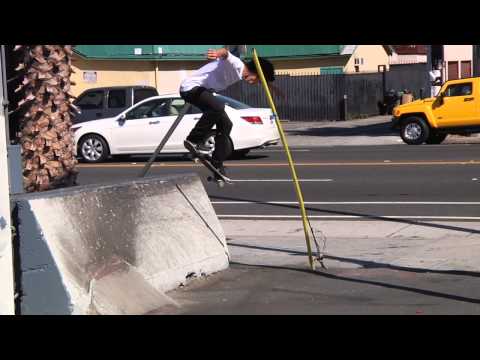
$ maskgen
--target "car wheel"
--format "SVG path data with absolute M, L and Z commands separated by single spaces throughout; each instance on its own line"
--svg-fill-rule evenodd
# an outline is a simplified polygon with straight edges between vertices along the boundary
M 444 141 L 448 134 L 438 133 L 431 133 L 427 140 L 426 139 L 426 144 L 440 144 Z
M 105 161 L 109 155 L 109 149 L 107 144 L 103 137 L 95 134 L 87 134 L 81 138 L 79 144 L 78 151 L 81 156 L 85 162 L 92 163 L 97 163 Z
M 409 117 L 403 121 L 400 132 L 402 140 L 406 143 L 410 145 L 419 145 L 424 143 L 429 137 L 430 133 L 430 129 L 425 120 L 419 117 Z

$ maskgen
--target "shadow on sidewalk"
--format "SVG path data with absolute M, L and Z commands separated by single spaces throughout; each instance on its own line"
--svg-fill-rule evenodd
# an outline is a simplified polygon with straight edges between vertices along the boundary
M 423 268 L 407 267 L 394 265 L 367 260 L 356 259 L 352 258 L 341 257 L 325 254 L 324 258 L 341 262 L 359 265 L 366 269 L 385 269 L 419 273 L 427 273 L 448 275 L 452 275 L 476 277 L 480 277 L 480 272 L 453 270 L 436 270 Z M 287 249 L 259 246 L 240 244 L 229 242 L 228 246 L 238 247 L 250 249 L 277 252 L 282 252 L 290 254 L 294 256 L 308 256 L 308 252 Z
M 283 266 L 261 265 L 257 265 L 235 262 L 230 262 L 230 264 L 255 268 L 261 268 L 279 270 L 295 271 L 319 276 L 325 278 L 368 285 L 379 286 L 385 288 L 411 292 L 423 295 L 429 296 L 462 302 L 465 302 L 475 304 L 480 304 L 480 299 L 471 298 L 457 295 L 450 294 L 407 286 L 391 284 L 385 282 L 355 278 L 337 275 L 323 271 L 315 271 L 293 267 Z

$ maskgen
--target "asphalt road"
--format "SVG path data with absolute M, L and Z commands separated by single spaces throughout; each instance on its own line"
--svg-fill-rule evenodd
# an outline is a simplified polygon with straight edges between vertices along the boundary
M 331 219 L 360 219 L 380 217 L 389 217 L 410 219 L 461 220 L 480 221 L 480 144 L 454 144 L 423 146 L 409 146 L 401 144 L 384 146 L 303 147 L 293 149 L 293 155 L 310 218 Z M 200 173 L 219 218 L 266 219 L 285 219 L 299 217 L 299 212 L 294 189 L 285 155 L 281 148 L 271 148 L 252 152 L 246 159 L 227 161 L 228 174 L 236 182 L 221 189 L 205 180 L 209 172 L 201 165 L 197 165 L 182 156 L 171 156 L 159 158 L 147 176 L 169 175 L 177 173 Z M 136 178 L 147 160 L 147 157 L 134 157 L 126 161 L 114 161 L 98 165 L 80 164 L 79 184 L 114 182 Z

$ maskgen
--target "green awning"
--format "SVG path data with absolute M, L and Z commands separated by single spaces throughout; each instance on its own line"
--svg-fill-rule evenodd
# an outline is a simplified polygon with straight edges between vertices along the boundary
M 224 45 L 77 45 L 74 49 L 76 53 L 85 58 L 90 59 L 101 59 L 106 60 L 110 59 L 127 60 L 204 60 L 206 52 L 210 48 L 220 48 Z
M 133 60 L 203 60 L 208 49 L 222 47 L 225 45 L 76 45 L 75 52 L 81 56 L 88 59 L 104 59 Z M 291 59 L 309 58 L 323 56 L 331 56 L 340 55 L 344 45 L 247 45 L 247 52 L 246 57 L 251 58 L 252 50 L 255 47 L 260 56 L 268 58 Z
M 258 55 L 262 57 L 271 58 L 308 58 L 320 56 L 329 56 L 340 55 L 344 45 L 247 45 L 247 57 L 252 57 L 253 48 L 256 48 Z

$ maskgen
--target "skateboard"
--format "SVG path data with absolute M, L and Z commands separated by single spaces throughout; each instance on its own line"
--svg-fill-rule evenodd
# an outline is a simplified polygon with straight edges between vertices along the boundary
M 184 144 L 185 148 L 192 154 L 192 160 L 197 164 L 199 160 L 214 176 L 208 176 L 207 179 L 208 182 L 216 181 L 219 187 L 223 187 L 225 183 L 228 184 L 233 184 L 233 181 L 229 178 L 221 173 L 219 171 L 210 161 L 208 156 L 200 153 L 189 143 L 185 141 Z

